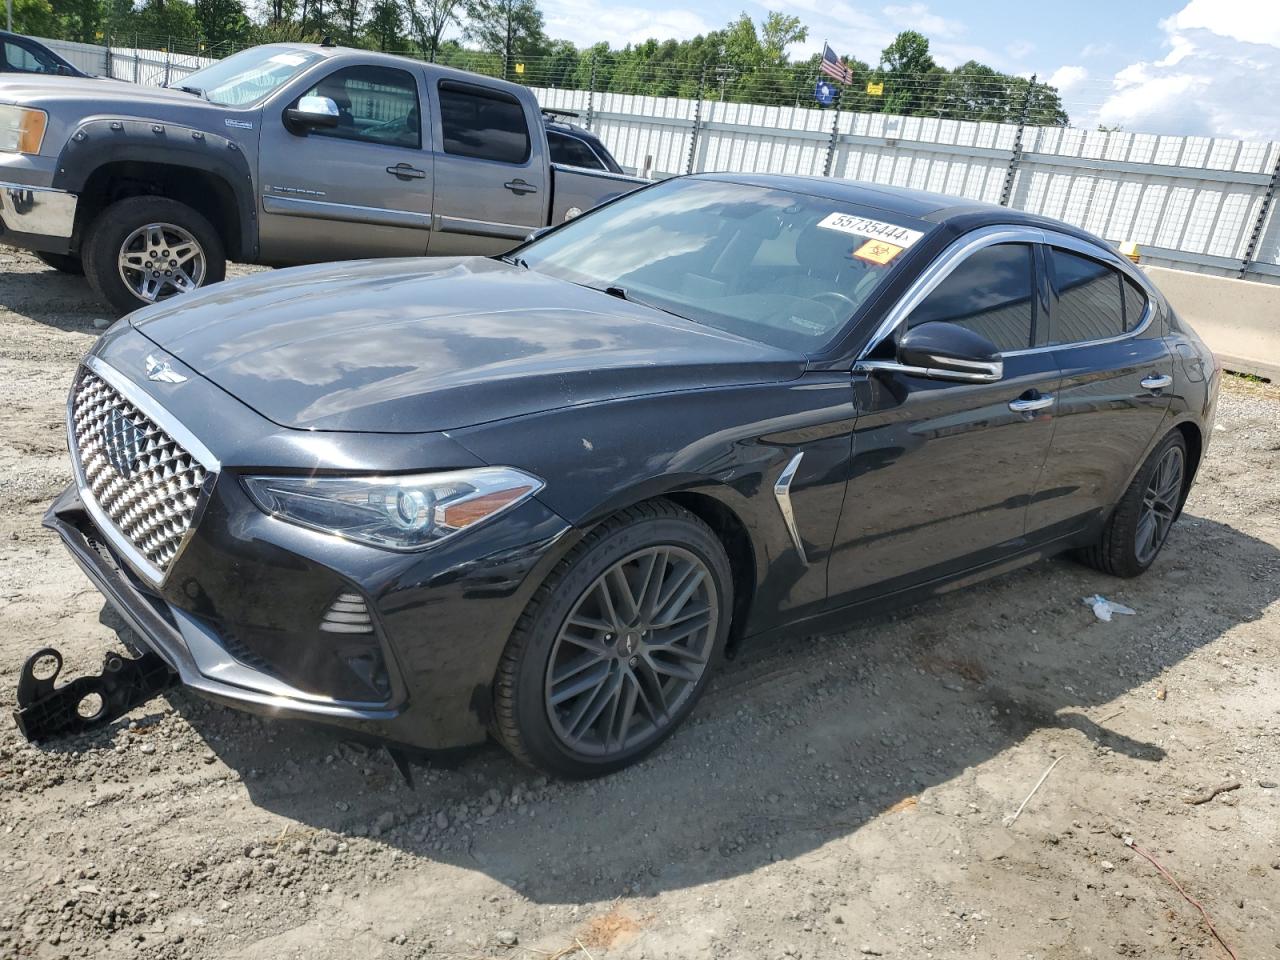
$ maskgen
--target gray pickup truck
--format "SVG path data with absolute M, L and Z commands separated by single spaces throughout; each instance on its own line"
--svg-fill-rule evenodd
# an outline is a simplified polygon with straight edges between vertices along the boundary
M 327 46 L 284 44 L 249 49 L 192 74 L 179 87 L 159 88 L 62 77 L 6 77 L 0 80 L 0 242 L 32 250 L 57 269 L 84 273 L 97 292 L 121 313 L 221 280 L 228 260 L 277 266 L 366 257 L 503 253 L 534 231 L 562 221 L 645 182 L 619 173 L 612 160 L 596 169 L 553 163 L 543 116 L 531 91 L 516 84 L 390 55 Z

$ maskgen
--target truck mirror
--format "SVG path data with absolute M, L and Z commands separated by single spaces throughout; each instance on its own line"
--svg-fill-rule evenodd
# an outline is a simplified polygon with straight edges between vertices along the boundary
M 339 109 L 332 98 L 321 96 L 310 95 L 301 97 L 296 107 L 287 108 L 284 113 L 285 125 L 293 132 L 301 136 L 311 129 L 331 129 L 337 127 L 340 119 Z

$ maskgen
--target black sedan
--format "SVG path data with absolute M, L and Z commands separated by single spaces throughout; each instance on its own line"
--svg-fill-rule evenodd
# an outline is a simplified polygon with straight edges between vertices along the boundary
M 1099 570 L 1130 578 L 1152 565 L 1179 513 L 1210 436 L 1219 372 L 1212 355 L 1143 274 L 1095 236 L 1058 222 L 936 195 L 824 179 L 711 174 L 663 182 L 616 200 L 497 259 L 385 260 L 297 268 L 234 281 L 132 314 L 104 335 L 77 372 L 67 411 L 75 479 L 45 519 L 142 640 L 194 690 L 242 709 L 329 721 L 395 743 L 430 749 L 477 743 L 491 733 L 521 759 L 560 776 L 591 776 L 618 769 L 650 752 L 687 717 L 723 654 L 786 631 L 813 631 L 1068 550 Z
M 0 75 L 8 73 L 37 74 L 87 78 L 90 76 L 42 43 L 32 38 L 0 30 Z

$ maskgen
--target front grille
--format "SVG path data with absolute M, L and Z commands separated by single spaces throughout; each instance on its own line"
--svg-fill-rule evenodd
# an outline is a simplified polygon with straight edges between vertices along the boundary
M 73 454 L 77 459 L 83 484 L 82 496 L 90 497 L 128 543 L 163 575 L 178 552 L 190 528 L 209 469 L 103 379 L 83 368 L 73 390 L 71 406 Z

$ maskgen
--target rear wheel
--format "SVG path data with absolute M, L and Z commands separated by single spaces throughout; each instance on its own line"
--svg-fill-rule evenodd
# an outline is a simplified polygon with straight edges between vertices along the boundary
M 152 303 L 160 302 L 224 279 L 226 263 L 223 245 L 216 230 L 203 215 L 185 204 L 164 197 L 142 196 L 125 198 L 105 208 L 90 225 L 82 251 L 85 273 L 94 290 L 122 315 Z
M 704 522 L 673 503 L 659 499 L 625 510 L 599 525 L 556 568 L 519 621 L 501 661 L 494 689 L 495 734 L 518 758 L 549 773 L 572 778 L 599 776 L 635 762 L 658 746 L 684 720 L 703 691 L 725 642 L 732 605 L 732 581 L 725 549 Z
M 1188 473 L 1187 447 L 1182 434 L 1175 430 L 1169 434 L 1147 459 L 1117 505 L 1098 543 L 1081 551 L 1078 556 L 1085 563 L 1114 576 L 1133 577 L 1146 571 L 1158 556 L 1180 511 Z
M 84 271 L 83 266 L 79 257 L 71 254 L 55 254 L 36 251 L 34 255 L 45 264 L 60 272 L 75 275 L 82 275 Z

